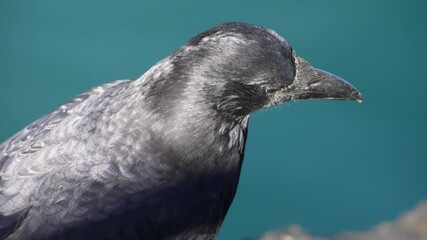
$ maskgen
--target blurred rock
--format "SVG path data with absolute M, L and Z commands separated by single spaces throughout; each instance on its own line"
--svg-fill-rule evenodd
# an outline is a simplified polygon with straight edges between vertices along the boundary
M 427 200 L 417 206 L 416 208 L 402 215 L 392 222 L 382 222 L 370 230 L 363 232 L 346 232 L 326 237 L 312 235 L 299 226 L 295 225 L 289 227 L 278 231 L 267 232 L 260 240 L 427 240 Z
M 261 239 L 262 240 L 328 240 L 328 238 L 325 238 L 317 236 L 312 236 L 301 227 L 298 225 L 293 225 L 289 227 L 278 231 L 274 231 L 266 233 Z

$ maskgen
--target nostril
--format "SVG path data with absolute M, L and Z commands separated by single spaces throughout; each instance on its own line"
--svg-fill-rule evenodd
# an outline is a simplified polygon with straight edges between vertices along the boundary
M 314 80 L 309 82 L 308 81 L 307 86 L 315 85 L 315 86 L 319 84 L 320 82 L 320 80 Z

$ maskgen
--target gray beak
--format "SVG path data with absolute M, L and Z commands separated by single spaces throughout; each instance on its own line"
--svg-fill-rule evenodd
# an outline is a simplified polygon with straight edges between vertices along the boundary
M 325 71 L 321 70 L 315 68 L 302 58 L 294 55 L 296 70 L 296 75 L 293 84 L 294 89 L 289 92 L 291 95 L 291 99 L 322 99 L 345 100 L 354 100 L 360 102 L 364 101 L 360 92 L 349 83 L 339 77 Z

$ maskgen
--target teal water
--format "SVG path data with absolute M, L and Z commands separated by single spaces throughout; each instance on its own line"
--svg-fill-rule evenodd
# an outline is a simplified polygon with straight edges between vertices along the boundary
M 259 236 L 266 231 L 296 223 L 317 234 L 366 229 L 383 220 L 389 220 L 427 197 L 427 114 L 426 99 L 427 79 L 425 70 L 427 49 L 427 4 L 420 1 L 330 1 L 203 1 L 105 1 L 61 0 L 37 1 L 3 0 L 0 5 L 0 141 L 4 140 L 28 124 L 80 93 L 94 86 L 118 79 L 135 79 L 155 63 L 172 52 L 196 34 L 219 23 L 230 21 L 243 21 L 275 29 L 291 43 L 298 53 L 314 65 L 339 75 L 353 84 L 364 94 L 365 103 L 321 101 L 295 102 L 254 114 L 251 119 L 245 160 L 238 193 L 217 239 L 224 240 Z

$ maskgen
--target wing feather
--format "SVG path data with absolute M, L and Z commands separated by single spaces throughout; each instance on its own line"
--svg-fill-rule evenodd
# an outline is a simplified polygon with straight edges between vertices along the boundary
M 95 118 L 101 114 L 103 106 L 108 106 L 108 99 L 118 91 L 125 88 L 131 82 L 128 80 L 121 80 L 106 84 L 79 95 L 67 103 L 36 121 L 11 137 L 0 145 L 0 239 L 6 236 L 18 226 L 26 217 L 33 204 L 37 204 L 37 189 L 48 189 L 47 185 L 51 183 L 53 187 L 62 188 L 61 183 L 55 184 L 47 181 L 51 178 L 45 178 L 55 168 L 55 174 L 62 174 L 67 177 L 67 169 L 71 171 L 74 169 L 68 167 L 72 164 L 72 160 L 80 156 L 72 156 L 70 149 L 81 147 L 83 140 L 75 130 L 84 125 L 86 115 Z M 77 173 L 82 177 L 89 172 L 82 171 Z M 51 204 L 61 204 L 60 197 Z M 93 119 L 86 125 L 91 125 L 97 119 Z M 67 196 L 67 189 L 64 189 L 64 200 Z M 76 174 L 72 174 L 71 178 L 75 178 Z

